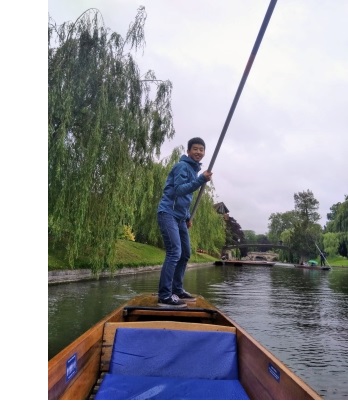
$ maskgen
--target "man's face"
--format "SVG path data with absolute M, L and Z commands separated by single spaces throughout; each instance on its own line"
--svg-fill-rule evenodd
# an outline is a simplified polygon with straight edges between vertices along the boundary
M 187 155 L 192 159 L 197 162 L 200 162 L 204 156 L 205 154 L 205 149 L 203 145 L 199 144 L 193 144 L 191 147 L 191 149 L 187 151 Z

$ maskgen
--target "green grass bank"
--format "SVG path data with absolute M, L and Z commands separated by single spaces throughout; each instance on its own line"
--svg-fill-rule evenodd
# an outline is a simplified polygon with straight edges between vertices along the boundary
M 164 250 L 148 245 L 126 240 L 119 240 L 116 245 L 117 247 L 117 270 L 126 267 L 132 268 L 161 265 L 162 264 L 165 256 Z M 49 241 L 48 246 L 48 271 L 61 270 L 70 270 L 71 268 L 66 257 L 66 252 L 64 246 L 53 248 Z M 191 255 L 189 263 L 197 263 L 214 262 L 216 258 L 204 253 L 196 253 Z M 331 267 L 348 267 L 348 259 L 341 256 L 335 256 L 337 257 L 328 258 L 327 261 Z M 87 260 L 82 257 L 75 264 L 74 269 L 89 269 L 90 266 Z M 320 265 L 320 260 L 318 256 L 317 260 Z
M 117 249 L 117 269 L 126 268 L 124 267 L 134 268 L 161 265 L 165 257 L 165 253 L 164 250 L 148 245 L 126 240 L 118 240 L 116 245 Z M 67 259 L 64 247 L 54 247 L 48 242 L 48 271 L 61 270 L 70 270 L 71 268 Z M 189 263 L 199 263 L 212 262 L 216 260 L 216 258 L 204 253 L 196 253 L 191 255 Z M 89 269 L 90 266 L 87 260 L 82 257 L 74 264 L 74 269 Z

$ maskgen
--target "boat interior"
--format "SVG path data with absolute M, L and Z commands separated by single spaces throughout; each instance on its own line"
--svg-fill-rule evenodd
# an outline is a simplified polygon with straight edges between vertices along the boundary
M 203 324 L 204 328 L 192 329 L 190 323 L 180 323 L 176 325 L 169 321 L 163 322 L 155 328 L 152 324 L 129 327 L 129 324 L 120 326 L 114 323 L 108 323 L 105 330 L 106 338 L 103 350 L 103 371 L 105 375 L 95 395 L 94 399 L 110 399 L 114 400 L 127 399 L 149 399 L 153 398 L 166 400 L 197 399 L 250 399 L 239 381 L 238 372 L 238 361 L 236 335 L 236 328 Z
M 176 400 L 183 399 L 226 399 L 230 400 L 244 399 L 321 399 L 315 392 L 236 323 L 202 297 L 198 295 L 196 302 L 183 309 L 157 307 L 157 296 L 153 294 L 143 294 L 132 299 L 126 304 L 118 308 L 79 337 L 50 360 L 48 364 L 48 399 L 80 400 L 85 399 L 101 400 L 146 399 Z

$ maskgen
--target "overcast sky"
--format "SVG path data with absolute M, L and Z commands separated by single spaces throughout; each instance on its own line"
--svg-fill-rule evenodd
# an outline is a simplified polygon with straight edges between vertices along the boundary
M 320 223 L 325 226 L 326 216 L 333 204 L 343 201 L 348 189 L 348 0 L 278 0 L 213 168 L 213 181 L 216 191 L 216 201 L 224 203 L 243 230 L 252 230 L 259 235 L 268 231 L 269 216 L 273 213 L 294 210 L 294 194 L 310 189 L 319 203 Z M 147 13 L 145 28 L 146 45 L 144 54 L 138 52 L 136 60 L 142 71 L 153 70 L 158 79 L 169 80 L 173 83 L 172 105 L 175 131 L 174 139 L 163 146 L 162 157 L 168 156 L 174 147 L 187 144 L 188 139 L 198 136 L 206 141 L 206 155 L 203 161 L 203 170 L 208 167 L 268 7 L 268 0 L 48 0 L 48 13 L 59 24 L 69 20 L 74 21 L 89 8 L 98 8 L 107 27 L 125 37 L 129 25 L 134 19 L 139 6 L 143 4 Z

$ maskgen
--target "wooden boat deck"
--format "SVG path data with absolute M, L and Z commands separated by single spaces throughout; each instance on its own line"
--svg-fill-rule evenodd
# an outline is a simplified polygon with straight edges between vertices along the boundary
M 192 303 L 187 303 L 187 308 L 163 307 L 157 305 L 158 299 L 157 294 L 146 294 L 134 298 L 123 307 L 122 312 L 122 319 L 118 316 L 110 317 L 108 321 L 111 322 L 117 321 L 117 322 L 152 321 L 172 320 L 186 322 L 194 322 L 224 325 L 231 325 L 228 319 L 221 320 L 221 316 L 217 311 L 207 300 L 200 296 L 196 296 L 196 301 Z
M 124 327 L 131 328 L 150 328 L 173 329 L 196 331 L 235 331 L 237 338 L 240 382 L 251 399 L 321 399 L 321 397 L 291 371 L 278 359 L 248 334 L 245 330 L 202 297 L 197 295 L 196 302 L 188 304 L 187 308 L 158 307 L 157 302 L 158 298 L 157 294 L 143 294 L 130 300 L 125 304 L 112 312 L 79 337 L 49 361 L 48 366 L 48 398 L 70 400 L 93 399 L 106 372 L 108 371 L 115 332 L 118 328 Z

